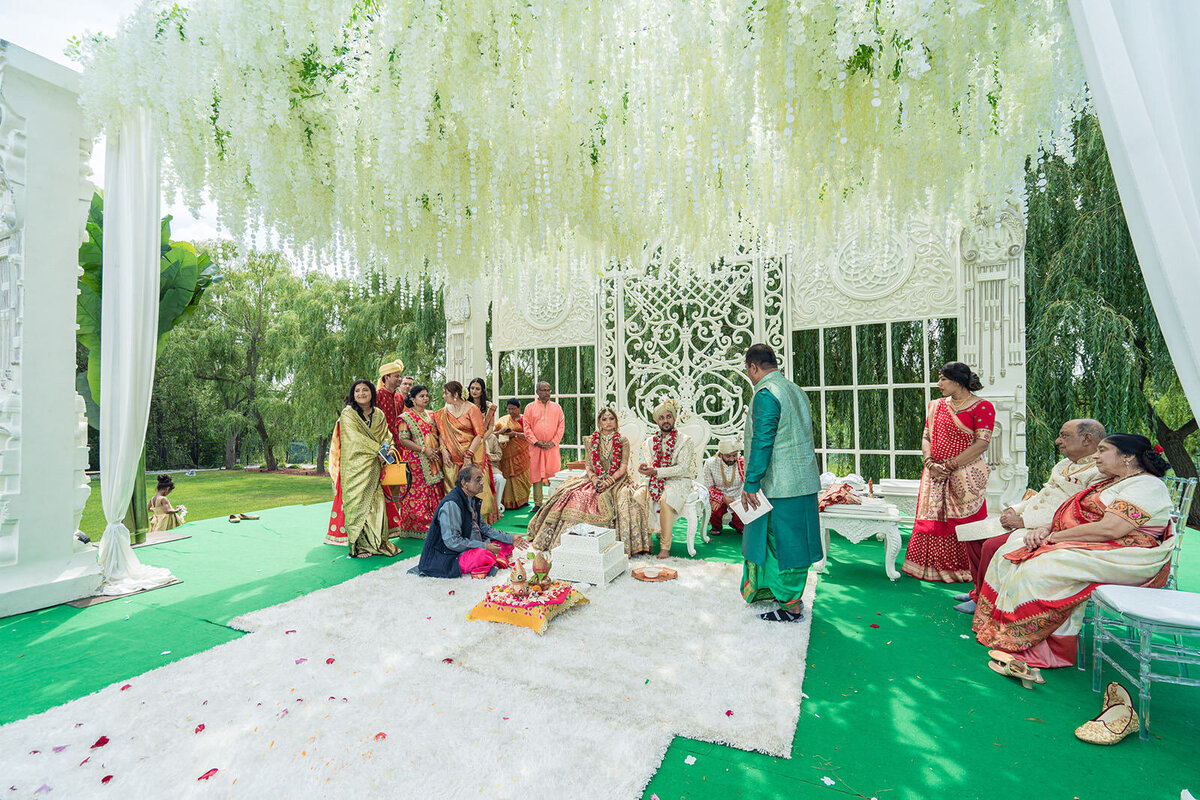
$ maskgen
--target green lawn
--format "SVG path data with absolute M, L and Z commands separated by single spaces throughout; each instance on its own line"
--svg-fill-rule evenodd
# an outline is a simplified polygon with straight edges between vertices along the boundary
M 187 521 L 196 521 L 282 506 L 327 502 L 332 499 L 331 483 L 327 476 L 308 476 L 221 470 L 201 472 L 189 477 L 181 473 L 172 474 L 176 487 L 169 497 L 173 505 L 183 504 L 188 508 Z M 94 541 L 98 541 L 106 525 L 101 506 L 99 478 L 91 480 L 92 491 L 86 504 L 79 528 Z M 156 475 L 146 475 L 147 497 L 152 497 L 156 490 Z

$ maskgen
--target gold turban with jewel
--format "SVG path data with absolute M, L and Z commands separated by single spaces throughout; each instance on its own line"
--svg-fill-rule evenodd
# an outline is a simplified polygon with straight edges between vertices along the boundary
M 659 403 L 653 410 L 653 417 L 656 419 L 663 414 L 669 412 L 677 418 L 679 417 L 680 405 L 678 401 L 672 398 L 668 398 Z

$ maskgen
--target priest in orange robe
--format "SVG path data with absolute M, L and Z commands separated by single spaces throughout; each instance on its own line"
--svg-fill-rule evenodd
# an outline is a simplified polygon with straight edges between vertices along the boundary
M 544 484 L 561 469 L 561 458 L 559 448 L 565 429 L 565 418 L 561 406 L 550 399 L 551 387 L 547 381 L 538 382 L 536 390 L 537 399 L 526 407 L 522 423 L 525 437 L 530 445 L 530 479 L 533 490 L 535 510 L 543 504 Z

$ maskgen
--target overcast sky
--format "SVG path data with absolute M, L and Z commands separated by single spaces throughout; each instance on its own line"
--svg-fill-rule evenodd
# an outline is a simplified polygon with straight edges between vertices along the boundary
M 78 66 L 69 60 L 63 53 L 69 37 L 79 35 L 86 31 L 115 34 L 122 18 L 131 13 L 139 4 L 139 0 L 0 0 L 0 38 L 51 60 L 78 70 Z M 196 218 L 184 206 L 172 204 L 164 197 L 163 214 L 173 214 L 172 235 L 173 239 L 194 241 L 213 238 L 219 235 L 214 207 L 207 205 Z M 104 167 L 104 148 L 102 139 L 95 144 L 91 165 L 94 182 L 102 186 Z

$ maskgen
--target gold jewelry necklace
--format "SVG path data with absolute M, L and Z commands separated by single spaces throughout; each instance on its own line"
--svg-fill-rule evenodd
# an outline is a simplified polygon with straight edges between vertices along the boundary
M 732 466 L 733 474 L 726 476 L 725 470 L 726 462 L 718 457 L 720 464 L 720 469 L 722 481 L 722 487 L 728 486 L 733 482 L 733 478 L 736 473 L 736 463 Z
M 969 406 L 973 399 L 973 395 L 968 394 L 965 402 L 961 405 L 957 405 L 953 397 L 948 398 L 950 406 L 956 413 L 960 412 L 968 406 Z

